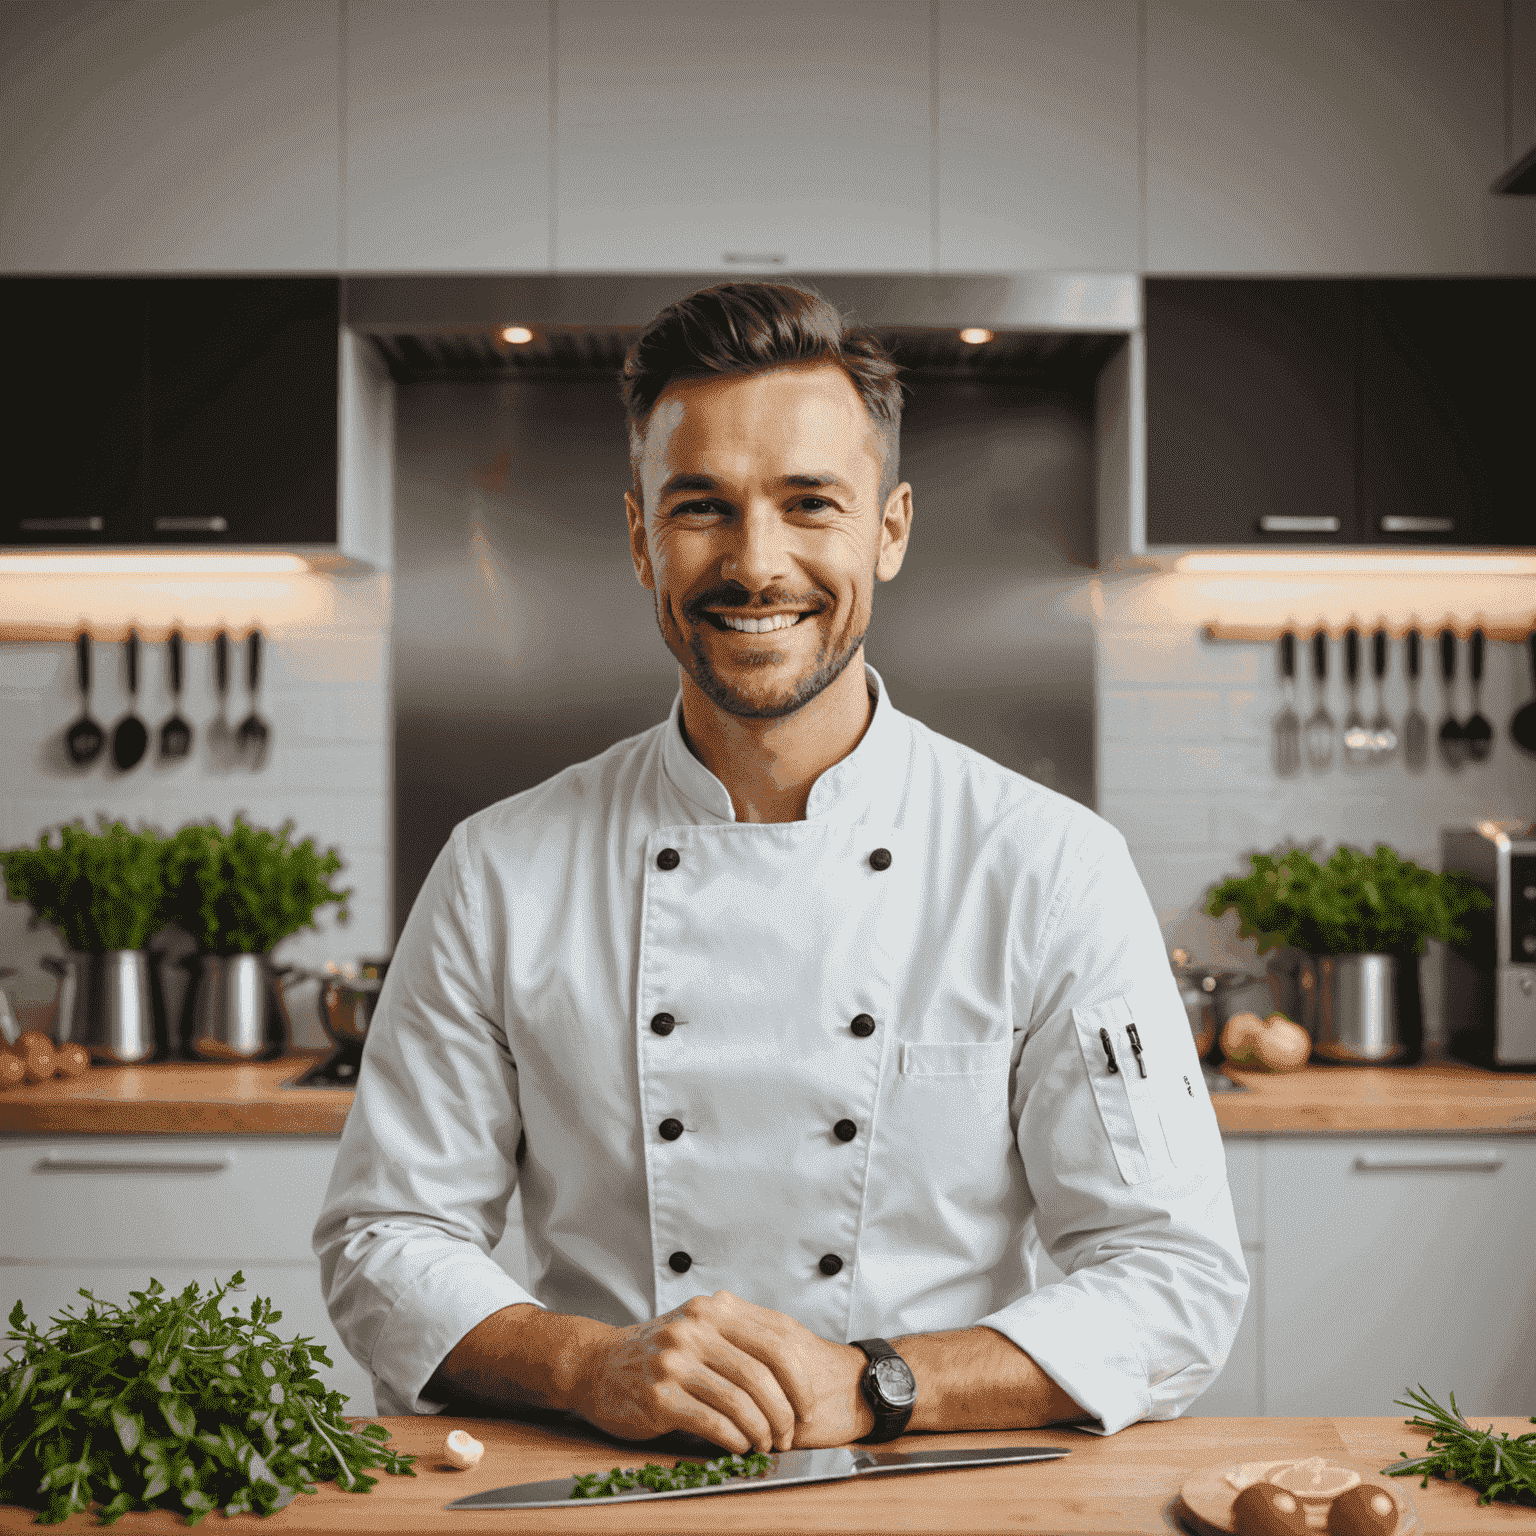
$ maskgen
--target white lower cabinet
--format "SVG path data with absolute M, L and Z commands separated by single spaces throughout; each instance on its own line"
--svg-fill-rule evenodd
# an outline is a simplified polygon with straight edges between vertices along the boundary
M 1379 1136 L 1271 1139 L 1264 1144 L 1264 1234 L 1267 1271 L 1263 1310 L 1264 1413 L 1282 1415 L 1410 1415 L 1394 1404 L 1418 1384 L 1444 1404 L 1451 1390 L 1467 1415 L 1528 1415 L 1536 1405 L 1536 1137 Z
M 253 1298 L 270 1298 L 284 1315 L 273 1327 L 282 1339 L 308 1335 L 325 1346 L 334 1368 L 318 1368 L 328 1387 L 348 1395 L 347 1412 L 370 1415 L 376 1408 L 370 1373 L 345 1350 L 326 1312 L 310 1237 L 322 1206 L 338 1144 L 335 1137 L 196 1137 L 171 1135 L 127 1137 L 0 1138 L 0 1189 L 4 1189 L 0 1242 L 0 1318 L 20 1299 L 30 1320 L 42 1326 L 68 1305 L 83 1313 L 82 1287 L 104 1302 L 128 1305 L 130 1291 L 145 1289 L 152 1278 L 176 1292 L 195 1280 L 205 1291 L 241 1271 L 245 1292 L 226 1296 L 225 1306 L 247 1312 Z M 513 1199 L 507 1234 L 494 1256 L 516 1278 L 526 1277 L 519 1202 Z

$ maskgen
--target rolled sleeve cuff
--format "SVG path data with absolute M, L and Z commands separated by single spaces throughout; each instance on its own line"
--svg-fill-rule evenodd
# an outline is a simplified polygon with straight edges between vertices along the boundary
M 524 1303 L 541 1304 L 489 1257 L 472 1248 L 467 1253 L 440 1258 L 395 1302 L 377 1339 L 368 1364 L 374 1379 L 378 1411 L 381 1415 L 436 1414 L 448 1406 L 422 1396 L 426 1384 L 454 1346 L 483 1320 L 506 1307 Z
M 1024 1350 L 1047 1375 L 1098 1422 L 1072 1426 L 1093 1434 L 1110 1435 L 1145 1417 L 1152 1403 L 1145 1365 L 1126 1332 L 1122 1319 L 1091 1298 L 1056 1284 L 979 1320 L 978 1325 L 993 1329 Z

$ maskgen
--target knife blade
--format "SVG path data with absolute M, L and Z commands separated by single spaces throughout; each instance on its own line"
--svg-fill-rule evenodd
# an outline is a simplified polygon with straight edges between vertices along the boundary
M 742 1492 L 849 1479 L 861 1475 L 883 1475 L 1055 1459 L 1071 1454 L 1064 1448 L 1042 1446 L 883 1452 L 837 1448 L 776 1453 L 772 1470 L 760 1475 L 728 1479 L 720 1484 L 661 1491 L 639 1490 L 589 1499 L 572 1499 L 575 1477 L 508 1486 L 470 1495 L 447 1504 L 446 1509 L 458 1510 L 608 1506 L 623 1503 L 714 1494 Z

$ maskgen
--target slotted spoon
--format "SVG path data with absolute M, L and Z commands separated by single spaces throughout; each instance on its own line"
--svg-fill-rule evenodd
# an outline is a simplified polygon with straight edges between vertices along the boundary
M 1309 766 L 1315 771 L 1324 771 L 1331 765 L 1335 722 L 1326 707 L 1325 698 L 1328 661 L 1328 638 L 1325 630 L 1319 630 L 1312 638 L 1313 677 L 1316 696 L 1316 707 L 1304 726 L 1304 739 Z
M 1385 627 L 1378 627 L 1373 634 L 1373 670 L 1377 701 L 1377 711 L 1370 728 L 1372 740 L 1372 761 L 1382 765 L 1393 756 L 1398 746 L 1398 734 L 1386 710 L 1384 694 L 1384 683 L 1388 659 L 1388 635 Z
M 1359 709 L 1358 690 L 1360 637 L 1358 629 L 1352 626 L 1345 633 L 1345 662 L 1350 701 L 1343 728 L 1344 755 L 1346 763 L 1353 767 L 1368 766 L 1373 759 L 1373 738 Z

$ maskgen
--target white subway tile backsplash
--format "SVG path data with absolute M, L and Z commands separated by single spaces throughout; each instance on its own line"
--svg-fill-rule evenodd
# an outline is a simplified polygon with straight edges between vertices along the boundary
M 1168 740 L 1214 739 L 1222 734 L 1222 695 L 1214 690 L 1179 690 L 1163 689 L 1147 695 L 1145 710 L 1145 732 L 1149 738 Z

